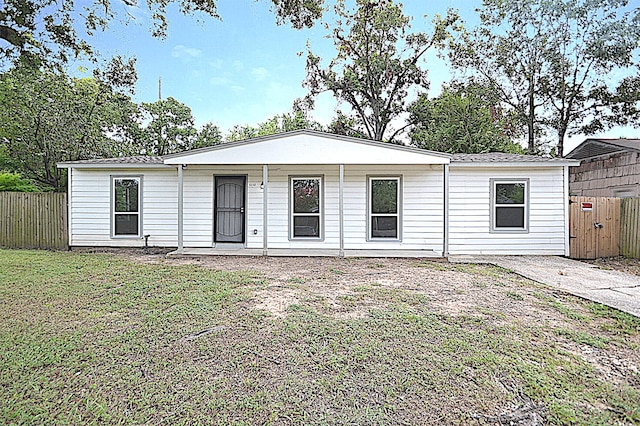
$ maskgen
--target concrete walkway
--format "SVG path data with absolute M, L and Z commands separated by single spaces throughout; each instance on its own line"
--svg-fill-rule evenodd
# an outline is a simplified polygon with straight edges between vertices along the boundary
M 522 276 L 581 297 L 613 307 L 631 314 L 640 317 L 640 277 L 620 272 L 600 269 L 590 264 L 556 256 L 450 256 L 448 261 L 456 263 L 488 263 L 510 270 Z

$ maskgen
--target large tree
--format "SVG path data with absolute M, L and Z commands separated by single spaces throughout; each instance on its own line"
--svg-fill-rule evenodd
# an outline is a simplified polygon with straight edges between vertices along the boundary
M 593 133 L 620 124 L 640 125 L 638 82 L 638 48 L 640 44 L 640 31 L 638 11 L 624 11 L 628 4 L 628 0 L 601 0 L 597 2 L 586 0 L 564 0 L 550 3 L 547 7 L 550 37 L 543 51 L 543 57 L 547 64 L 547 72 L 542 77 L 542 95 L 549 110 L 546 122 L 556 135 L 558 155 L 563 155 L 565 136 L 575 133 Z
M 499 98 L 492 88 L 473 83 L 467 85 L 453 84 L 444 87 L 442 94 L 430 100 L 425 93 L 410 107 L 413 126 L 410 135 L 412 144 L 421 148 L 435 151 L 453 153 L 474 153 L 501 152 L 522 153 L 522 147 L 513 141 L 516 129 L 513 115 L 501 108 Z
M 310 119 L 305 112 L 299 106 L 295 105 L 292 112 L 274 116 L 261 123 L 256 126 L 246 125 L 236 125 L 231 128 L 226 138 L 226 141 L 235 141 L 270 135 L 290 131 L 307 129 L 316 130 L 323 130 L 322 126 L 318 123 Z
M 197 132 L 195 140 L 191 146 L 193 149 L 197 148 L 201 148 L 211 146 L 219 144 L 223 142 L 223 138 L 222 133 L 219 127 L 212 123 L 205 123 Z
M 481 24 L 471 32 L 463 31 L 459 39 L 452 42 L 449 57 L 453 66 L 464 71 L 477 73 L 476 79 L 484 84 L 495 88 L 501 100 L 516 112 L 519 119 L 526 128 L 528 152 L 532 153 L 536 152 L 536 136 L 540 135 L 541 125 L 540 109 L 544 104 L 539 94 L 541 77 L 545 70 L 541 56 L 541 51 L 546 39 L 544 28 L 544 13 L 536 1 L 506 2 L 499 0 L 486 0 L 480 12 Z
M 191 149 L 197 141 L 197 131 L 194 126 L 194 120 L 190 107 L 169 96 L 167 99 L 149 103 L 142 103 L 140 107 L 142 114 L 142 120 L 144 124 L 139 134 L 140 140 L 136 145 L 140 147 L 140 153 L 147 155 L 156 155 L 160 156 Z
M 445 18 L 435 17 L 433 33 L 411 32 L 410 18 L 403 14 L 402 5 L 389 0 L 356 0 L 356 10 L 347 10 L 344 1 L 338 1 L 335 7 L 337 19 L 331 36 L 338 54 L 325 68 L 321 58 L 308 49 L 307 58 L 307 76 L 305 83 L 312 97 L 324 91 L 330 91 L 339 102 L 345 102 L 353 112 L 355 128 L 344 130 L 364 135 L 370 139 L 395 141 L 406 126 L 391 130 L 391 122 L 406 113 L 411 88 L 428 88 L 427 72 L 421 65 L 425 55 L 430 49 L 441 47 L 448 35 L 448 29 L 454 25 L 458 18 L 451 10 Z M 349 120 L 341 120 L 343 125 Z
M 621 117 L 616 111 L 625 110 L 631 115 L 626 117 L 626 123 L 637 122 L 637 91 L 629 90 L 635 81 L 629 74 L 637 74 L 635 56 L 640 38 L 640 30 L 635 22 L 637 11 L 627 10 L 628 0 L 531 0 L 512 2 L 501 0 L 484 0 L 480 13 L 481 24 L 471 32 L 464 32 L 449 52 L 452 65 L 464 72 L 471 72 L 496 88 L 501 95 L 501 100 L 513 108 L 526 128 L 529 153 L 537 152 L 541 136 L 545 130 L 556 134 L 557 152 L 562 155 L 565 136 L 577 132 L 588 133 L 621 123 Z
M 45 64 L 59 64 L 83 54 L 90 58 L 94 57 L 89 38 L 97 31 L 104 30 L 112 20 L 127 22 L 132 19 L 127 9 L 132 8 L 144 9 L 152 19 L 151 30 L 155 37 L 165 37 L 168 25 L 167 8 L 174 3 L 185 15 L 203 13 L 218 19 L 217 0 L 94 0 L 87 2 L 76 0 L 3 0 L 0 4 L 0 66 L 18 58 L 27 59 L 30 63 Z M 276 16 L 278 23 L 290 22 L 295 29 L 313 25 L 314 21 L 322 15 L 324 0 L 271 0 L 272 9 Z
M 109 156 L 126 155 L 130 153 L 130 145 L 114 141 L 113 136 L 121 134 L 136 110 L 128 95 L 114 90 L 108 83 L 92 78 L 72 79 L 62 73 L 44 72 L 27 67 L 18 67 L 0 76 L 0 155 L 6 158 L 5 163 L 12 169 L 43 186 L 50 187 L 57 191 L 66 189 L 64 171 L 56 167 L 57 162 Z

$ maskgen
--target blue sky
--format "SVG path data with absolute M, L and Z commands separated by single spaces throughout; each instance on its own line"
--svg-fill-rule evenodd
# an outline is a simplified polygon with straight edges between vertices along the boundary
M 127 9 L 137 20 L 127 25 L 114 24 L 106 31 L 91 38 L 91 42 L 105 58 L 117 54 L 137 57 L 138 82 L 134 100 L 148 102 L 158 100 L 158 78 L 162 77 L 162 97 L 171 96 L 191 107 L 198 127 L 209 121 L 217 124 L 224 130 L 235 124 L 255 124 L 274 115 L 290 111 L 293 101 L 308 93 L 301 83 L 305 79 L 306 45 L 309 41 L 313 51 L 327 61 L 336 55 L 332 42 L 325 37 L 327 31 L 320 24 L 311 29 L 295 30 L 286 25 L 278 26 L 268 0 L 218 0 L 218 7 L 222 21 L 204 16 L 183 16 L 170 7 L 168 36 L 165 40 L 153 39 L 148 30 L 150 21 L 147 13 L 141 9 Z M 409 1 L 405 3 L 405 13 L 414 17 L 412 24 L 414 30 L 427 30 L 431 28 L 430 21 L 436 13 L 444 15 L 449 7 L 460 9 L 466 19 L 475 20 L 474 8 L 481 3 L 475 0 L 444 0 L 439 2 L 423 1 Z M 435 95 L 443 82 L 449 80 L 450 75 L 443 61 L 431 54 L 426 59 Z M 326 124 L 334 115 L 335 103 L 330 96 L 322 96 L 318 101 L 314 118 Z
M 105 58 L 114 55 L 133 56 L 137 58 L 138 81 L 134 100 L 138 102 L 151 102 L 158 99 L 158 78 L 162 79 L 162 98 L 171 96 L 191 107 L 198 127 L 208 122 L 216 124 L 225 132 L 236 123 L 254 125 L 275 115 L 291 111 L 292 102 L 308 93 L 301 83 L 305 77 L 306 47 L 307 41 L 315 53 L 327 61 L 336 55 L 332 42 L 326 38 L 327 32 L 320 24 L 311 29 L 295 30 L 286 25 L 277 26 L 274 14 L 269 11 L 270 0 L 218 0 L 218 10 L 223 20 L 217 20 L 203 15 L 183 17 L 173 6 L 169 8 L 169 22 L 168 37 L 163 40 L 153 38 L 149 32 L 150 22 L 148 13 L 138 8 L 128 8 L 127 12 L 136 18 L 127 26 L 114 22 L 107 31 L 91 37 L 91 43 Z M 430 21 L 435 14 L 445 15 L 448 8 L 458 9 L 467 26 L 471 27 L 479 21 L 474 10 L 481 4 L 481 0 L 406 0 L 404 4 L 405 14 L 413 16 L 412 27 L 414 31 L 428 31 L 431 27 Z M 437 95 L 443 82 L 449 81 L 453 77 L 445 62 L 432 52 L 424 64 L 430 74 L 432 95 Z M 330 95 L 323 95 L 318 98 L 313 117 L 326 125 L 334 115 L 336 104 Z M 617 130 L 606 135 L 613 137 L 624 136 L 631 137 L 637 133 L 627 130 Z M 569 142 L 569 147 L 574 146 L 584 138 L 578 137 Z

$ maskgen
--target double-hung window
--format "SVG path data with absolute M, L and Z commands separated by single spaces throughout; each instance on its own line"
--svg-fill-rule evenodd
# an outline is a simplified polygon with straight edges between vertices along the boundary
M 141 237 L 141 177 L 112 177 L 112 235 L 115 237 Z
M 290 202 L 291 206 L 290 227 L 290 237 L 293 239 L 322 239 L 322 211 L 323 207 L 322 192 L 322 177 L 313 177 L 294 177 L 290 178 Z
M 368 181 L 368 238 L 374 240 L 378 239 L 391 240 L 400 240 L 400 189 L 401 182 L 399 177 L 370 177 Z
M 494 232 L 528 232 L 528 217 L 529 179 L 516 179 L 512 180 L 500 179 L 491 179 L 491 210 L 492 221 L 491 230 Z

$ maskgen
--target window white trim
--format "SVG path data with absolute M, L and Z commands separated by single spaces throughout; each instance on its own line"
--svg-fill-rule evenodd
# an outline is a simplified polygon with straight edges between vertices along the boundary
M 111 201 L 110 206 L 110 222 L 111 233 L 110 237 L 114 239 L 136 239 L 141 238 L 143 234 L 142 223 L 142 202 L 143 180 L 142 175 L 111 175 L 110 190 L 110 197 Z M 138 186 L 137 201 L 138 205 L 137 212 L 116 212 L 116 181 L 120 181 L 122 180 L 134 180 L 138 182 Z M 138 234 L 116 234 L 116 215 L 135 215 L 138 219 Z
M 305 240 L 324 241 L 324 176 L 320 175 L 313 175 L 309 176 L 299 175 L 294 176 L 289 176 L 289 240 Z M 294 182 L 300 180 L 318 180 L 318 212 L 314 212 L 296 213 L 294 206 L 295 201 L 294 190 Z M 295 236 L 295 217 L 318 217 L 318 236 Z
M 367 241 L 374 241 L 397 242 L 402 240 L 402 181 L 401 176 L 367 176 L 367 216 L 366 220 L 367 232 Z M 396 213 L 372 213 L 372 207 L 373 202 L 372 195 L 372 188 L 373 182 L 378 180 L 397 181 L 396 204 Z M 372 235 L 372 227 L 376 217 L 396 217 L 396 236 L 382 237 Z
M 509 178 L 492 178 L 490 181 L 490 233 L 529 233 L 529 208 L 530 203 L 529 198 L 529 193 L 530 179 L 526 178 L 513 179 Z M 496 202 L 496 187 L 500 184 L 524 184 L 524 203 L 518 204 L 502 204 Z M 497 208 L 513 208 L 522 209 L 523 213 L 523 227 L 503 227 L 497 225 Z

